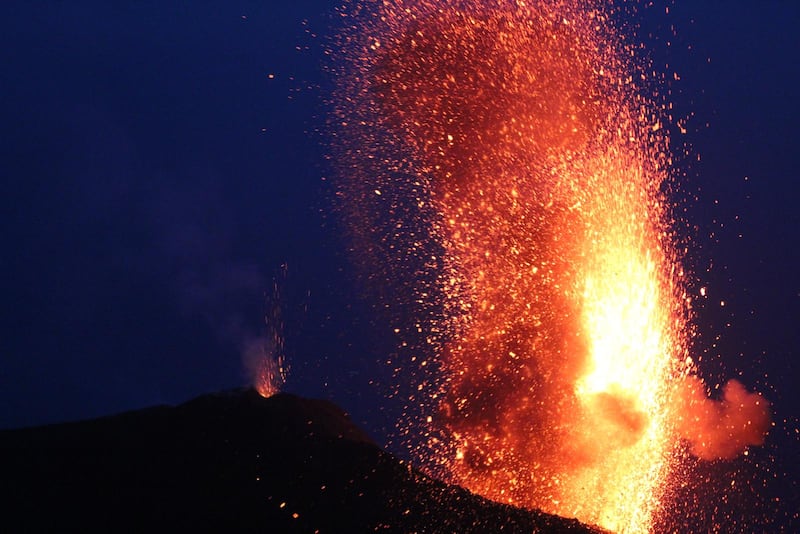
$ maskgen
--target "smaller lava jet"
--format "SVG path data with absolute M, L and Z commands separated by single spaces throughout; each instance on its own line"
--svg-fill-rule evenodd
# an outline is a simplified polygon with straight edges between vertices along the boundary
M 250 376 L 252 385 L 261 396 L 268 398 L 280 392 L 286 380 L 288 369 L 285 356 L 285 347 L 283 334 L 284 326 L 281 304 L 281 283 L 286 280 L 287 270 L 287 265 L 283 263 L 278 274 L 273 281 L 272 292 L 267 295 L 266 302 L 267 311 L 264 317 L 266 331 L 263 336 L 248 340 L 244 343 L 243 354 L 243 362 L 246 370 Z

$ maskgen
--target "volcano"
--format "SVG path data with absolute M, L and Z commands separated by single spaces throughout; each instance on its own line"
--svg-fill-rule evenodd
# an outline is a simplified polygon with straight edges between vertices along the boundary
M 179 406 L 159 406 L 93 420 L 22 429 L 1 431 L 3 523 L 15 531 L 178 531 L 357 532 L 601 532 L 576 520 L 491 502 L 464 489 L 434 480 L 380 448 L 333 403 L 281 394 L 264 399 L 252 388 L 200 396 Z

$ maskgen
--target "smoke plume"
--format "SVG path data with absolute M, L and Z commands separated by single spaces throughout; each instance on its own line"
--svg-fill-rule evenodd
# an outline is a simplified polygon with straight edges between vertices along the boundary
M 734 379 L 729 380 L 722 389 L 722 399 L 716 400 L 707 397 L 704 384 L 699 378 L 690 375 L 682 385 L 677 405 L 679 409 L 678 430 L 682 438 L 688 440 L 692 455 L 704 460 L 731 459 L 739 455 L 749 446 L 763 445 L 770 424 L 770 404 L 760 394 L 748 392 L 742 383 Z

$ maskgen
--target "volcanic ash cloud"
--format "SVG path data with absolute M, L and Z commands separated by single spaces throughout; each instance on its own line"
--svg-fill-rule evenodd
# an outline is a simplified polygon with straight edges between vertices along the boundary
M 690 443 L 690 452 L 695 456 L 704 460 L 731 459 L 739 455 L 749 446 L 758 446 L 763 444 L 771 422 L 770 403 L 759 394 L 748 392 L 742 383 L 734 379 L 729 380 L 722 389 L 722 398 L 717 401 L 706 396 L 706 387 L 700 379 L 690 375 L 679 390 L 677 403 L 679 416 L 678 425 L 678 433 Z

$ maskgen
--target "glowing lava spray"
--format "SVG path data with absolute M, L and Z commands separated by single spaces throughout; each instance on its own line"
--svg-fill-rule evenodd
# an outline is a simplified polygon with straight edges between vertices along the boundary
M 339 193 L 349 210 L 358 253 L 408 275 L 417 305 L 415 328 L 428 342 L 413 358 L 425 371 L 409 400 L 423 412 L 426 442 L 414 451 L 432 471 L 492 499 L 572 517 L 619 532 L 650 531 L 664 500 L 671 470 L 685 450 L 684 437 L 698 456 L 725 456 L 762 441 L 768 418 L 767 402 L 732 382 L 737 400 L 708 401 L 686 349 L 690 304 L 680 260 L 674 248 L 668 202 L 670 156 L 662 110 L 647 92 L 657 85 L 654 74 L 635 62 L 635 48 L 613 24 L 614 11 L 608 3 L 579 0 L 390 1 L 355 4 L 340 12 L 348 27 L 341 44 L 347 52 L 336 114 L 339 157 L 349 178 Z

